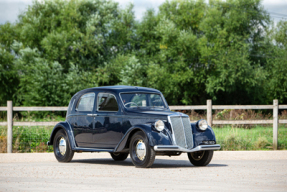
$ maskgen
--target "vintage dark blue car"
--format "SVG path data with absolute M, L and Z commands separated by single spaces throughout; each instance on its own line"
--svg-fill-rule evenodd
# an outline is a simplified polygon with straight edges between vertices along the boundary
M 172 156 L 179 155 L 183 152 L 188 154 L 188 157 L 191 163 L 196 166 L 204 166 L 209 164 L 212 158 L 214 150 L 220 149 L 220 145 L 216 144 L 216 139 L 212 128 L 207 124 L 206 120 L 200 120 L 195 123 L 190 123 L 189 116 L 182 113 L 170 111 L 169 107 L 164 97 L 160 91 L 150 88 L 127 86 L 106 86 L 86 89 L 78 92 L 72 97 L 67 110 L 66 121 L 58 123 L 52 131 L 48 145 L 53 145 L 55 157 L 60 162 L 67 162 L 71 161 L 75 152 L 109 152 L 115 161 L 124 161 L 129 155 L 134 165 L 142 168 L 151 167 L 155 159 L 155 155 L 165 155 Z

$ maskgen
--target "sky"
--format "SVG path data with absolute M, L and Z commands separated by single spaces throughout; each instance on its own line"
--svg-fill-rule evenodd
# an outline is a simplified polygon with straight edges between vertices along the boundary
M 26 10 L 28 5 L 31 5 L 33 0 L 0 0 L 0 24 L 3 24 L 8 21 L 14 23 L 17 19 L 18 14 Z M 141 19 L 145 11 L 146 10 L 152 8 L 156 10 L 158 9 L 159 5 L 166 1 L 164 0 L 114 0 L 118 2 L 119 2 L 120 6 L 125 7 L 128 3 L 132 2 L 134 5 L 134 10 L 136 19 L 139 20 Z M 271 15 L 271 16 L 277 23 L 280 19 L 287 20 L 287 0 L 263 0 L 262 4 L 267 10 Z

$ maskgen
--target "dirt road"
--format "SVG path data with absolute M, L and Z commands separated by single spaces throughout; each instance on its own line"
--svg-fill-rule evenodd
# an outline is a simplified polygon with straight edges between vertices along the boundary
M 59 191 L 63 192 L 74 191 L 185 191 L 287 191 L 287 151 L 242 151 L 240 152 L 215 152 L 214 157 L 210 164 L 206 167 L 195 167 L 190 164 L 186 154 L 176 157 L 172 157 L 158 156 L 152 168 L 146 169 L 135 168 L 129 158 L 123 162 L 117 162 L 113 161 L 108 153 L 76 153 L 71 163 L 58 163 L 54 157 L 54 153 L 6 154 L 0 154 L 0 191 Z

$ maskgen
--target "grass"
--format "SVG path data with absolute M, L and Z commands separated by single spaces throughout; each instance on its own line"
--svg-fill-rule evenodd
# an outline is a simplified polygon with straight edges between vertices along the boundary
M 38 126 L 28 127 L 13 126 L 13 153 L 22 152 L 51 152 L 54 150 L 53 149 L 50 145 L 48 148 L 47 144 L 46 144 L 50 137 L 53 127 L 49 126 L 49 127 Z M 1 126 L 0 129 L 0 153 L 2 153 L 6 152 L 7 146 L 7 130 L 6 126 Z
M 221 125 L 213 126 L 216 137 L 217 143 L 221 144 L 221 150 L 272 150 L 273 136 L 273 132 L 272 125 L 264 125 L 260 126 L 256 125 L 237 125 L 231 126 Z M 47 147 L 46 143 L 49 139 L 53 127 L 45 127 L 43 126 L 31 127 L 13 126 L 13 152 L 52 152 L 52 147 Z M 262 113 L 262 111 L 248 110 L 215 110 L 213 116 L 213 120 L 240 120 L 263 119 L 272 119 L 272 115 L 269 113 Z M 65 120 L 65 113 L 53 112 L 20 112 L 14 114 L 13 121 L 35 122 L 56 121 L 60 122 Z M 287 124 L 280 124 L 278 139 L 278 145 L 279 149 L 287 150 Z M 7 130 L 6 126 L 0 126 L 0 152 L 6 152 L 7 139 L 6 134 Z M 206 113 L 198 113 L 194 111 L 180 111 L 189 114 L 191 120 L 206 119 Z M 279 119 L 287 119 L 287 110 L 285 110 L 280 112 Z M 0 112 L 0 121 L 6 121 L 6 112 Z
M 213 126 L 216 137 L 217 143 L 221 144 L 221 150 L 229 150 L 233 151 L 240 150 L 272 150 L 273 136 L 273 132 L 272 125 L 264 125 L 260 126 L 256 125 L 237 125 L 231 126 L 221 125 Z M 37 126 L 31 127 L 13 126 L 13 152 L 52 152 L 52 147 L 48 147 L 46 144 L 54 127 Z M 213 116 L 213 120 L 241 120 L 264 119 L 272 119 L 272 115 L 269 113 L 262 113 L 262 111 L 248 110 L 215 110 Z M 35 122 L 56 121 L 60 122 L 65 120 L 65 113 L 57 112 L 19 112 L 14 114 L 13 121 Z M 279 149 L 287 150 L 287 124 L 280 124 L 278 138 L 278 145 Z M 0 153 L 6 152 L 7 146 L 7 138 L 6 134 L 7 130 L 6 126 L 0 126 Z M 198 113 L 195 111 L 180 111 L 189 114 L 191 120 L 206 119 L 206 113 Z M 285 110 L 280 112 L 279 119 L 287 119 L 287 110 Z M 0 121 L 6 121 L 7 116 L 6 112 L 0 112 Z
M 229 126 L 221 128 L 213 128 L 217 139 L 217 143 L 221 145 L 221 150 L 235 151 L 238 150 L 272 150 L 273 136 L 273 131 L 272 127 L 264 127 L 258 126 L 254 128 L 249 129 L 241 128 L 237 128 Z M 13 126 L 13 152 L 52 152 L 53 148 L 46 145 L 52 131 L 53 127 L 42 127 L 44 126 L 27 127 Z M 287 128 L 283 126 L 279 127 L 278 142 L 279 149 L 286 150 L 287 148 Z M 5 153 L 6 151 L 7 138 L 6 135 L 7 130 L 6 126 L 0 126 L 0 153 Z
M 221 144 L 221 150 L 233 150 L 231 151 L 240 150 L 268 150 L 272 149 L 273 137 L 273 127 L 267 127 L 257 126 L 253 128 L 249 129 L 241 128 L 236 128 L 229 126 L 230 127 L 217 128 L 213 128 L 217 139 L 217 143 Z M 278 136 L 278 145 L 279 149 L 287 150 L 287 128 L 284 126 L 280 126 Z

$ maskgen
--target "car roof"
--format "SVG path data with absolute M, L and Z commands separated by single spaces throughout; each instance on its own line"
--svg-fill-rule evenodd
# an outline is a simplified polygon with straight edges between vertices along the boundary
M 148 92 L 161 93 L 160 91 L 156 89 L 143 87 L 133 86 L 120 85 L 116 85 L 114 86 L 109 86 L 95 87 L 86 89 L 78 92 L 77 94 L 90 91 L 111 91 L 116 93 L 127 92 Z

